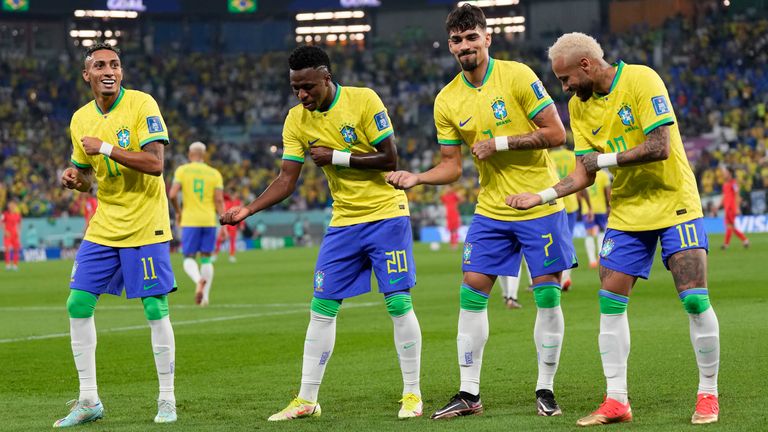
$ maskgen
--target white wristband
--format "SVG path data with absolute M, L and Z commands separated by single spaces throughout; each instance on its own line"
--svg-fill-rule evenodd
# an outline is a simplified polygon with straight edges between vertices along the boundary
M 496 151 L 508 151 L 509 149 L 509 145 L 507 140 L 508 136 L 499 136 L 495 138 L 495 143 Z
M 351 153 L 334 150 L 332 156 L 332 164 L 340 166 L 349 167 L 351 158 Z
M 541 198 L 542 200 L 542 204 L 550 202 L 555 200 L 558 198 L 558 194 L 555 190 L 554 188 L 549 188 L 544 190 L 537 193 Z
M 100 147 L 99 152 L 100 153 L 107 156 L 108 157 L 110 157 L 112 152 L 114 148 L 114 146 L 108 143 L 104 142 L 102 142 Z
M 606 154 L 602 154 L 598 155 L 597 160 L 597 164 L 599 168 L 607 168 L 614 167 L 618 166 L 617 157 L 618 153 L 608 153 Z

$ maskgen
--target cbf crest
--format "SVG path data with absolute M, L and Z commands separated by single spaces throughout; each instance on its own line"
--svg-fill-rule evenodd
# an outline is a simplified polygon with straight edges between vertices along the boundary
M 123 149 L 127 148 L 130 144 L 130 132 L 128 128 L 124 126 L 121 126 L 116 133 L 118 145 Z
M 495 119 L 502 120 L 506 118 L 508 114 L 504 100 L 500 97 L 496 98 L 491 106 Z
M 635 123 L 635 119 L 630 106 L 624 102 L 621 107 L 621 108 L 617 113 L 623 125 L 627 126 L 631 126 Z
M 358 141 L 358 137 L 355 130 L 354 125 L 346 124 L 340 129 L 340 133 L 345 143 L 351 146 Z
M 324 281 L 325 275 L 323 271 L 317 271 L 315 272 L 314 281 L 314 287 L 315 291 L 319 292 L 323 292 Z
M 470 261 L 473 245 L 472 247 L 472 243 L 466 242 L 464 245 L 463 255 L 463 259 L 464 263 L 470 263 Z
M 606 257 L 611 253 L 614 248 L 615 244 L 613 239 L 605 239 L 602 246 L 601 250 L 599 254 L 600 257 Z

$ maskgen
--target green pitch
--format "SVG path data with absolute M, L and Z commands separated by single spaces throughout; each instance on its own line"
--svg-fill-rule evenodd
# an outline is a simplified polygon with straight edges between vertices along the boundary
M 97 307 L 99 392 L 106 409 L 105 419 L 79 430 L 129 431 L 170 430 L 188 431 L 305 430 L 436 430 L 574 430 L 576 420 L 597 407 L 603 396 L 604 384 L 597 345 L 599 319 L 597 271 L 584 268 L 574 270 L 574 288 L 562 297 L 566 328 L 564 348 L 554 390 L 565 415 L 553 419 L 535 416 L 534 394 L 536 358 L 532 336 L 535 308 L 531 294 L 521 288 L 522 310 L 505 310 L 497 286 L 489 308 L 491 335 L 485 350 L 481 389 L 486 412 L 483 416 L 436 422 L 426 418 L 458 390 L 456 335 L 461 252 L 444 249 L 434 252 L 419 244 L 415 250 L 419 285 L 413 290 L 414 305 L 423 330 L 422 386 L 426 417 L 402 423 L 396 417 L 402 383 L 392 339 L 392 326 L 380 294 L 370 294 L 345 302 L 340 313 L 336 346 L 319 396 L 324 415 L 316 419 L 269 425 L 265 418 L 283 407 L 298 393 L 304 333 L 306 328 L 316 248 L 239 253 L 237 264 L 218 261 L 210 307 L 203 309 L 193 306 L 193 286 L 181 269 L 181 256 L 173 256 L 180 291 L 171 296 L 171 313 L 176 335 L 176 391 L 180 421 L 174 425 L 154 425 L 157 385 L 148 328 L 139 302 L 104 296 Z M 22 264 L 20 273 L 0 272 L 0 431 L 45 430 L 67 413 L 66 401 L 77 397 L 78 382 L 70 350 L 65 304 L 71 261 Z M 718 249 L 723 237 L 714 235 L 709 274 L 712 301 L 720 320 L 722 353 L 720 374 L 721 422 L 706 430 L 765 430 L 766 424 L 768 357 L 765 266 L 768 255 L 768 235 L 751 235 L 752 248 L 744 251 L 736 241 L 727 253 Z M 658 259 L 650 281 L 638 282 L 628 312 L 632 331 L 629 383 L 635 423 L 608 427 L 604 430 L 694 430 L 690 423 L 698 377 L 688 331 L 688 320 L 677 297 L 670 277 Z M 577 240 L 581 262 L 585 262 L 582 240 Z

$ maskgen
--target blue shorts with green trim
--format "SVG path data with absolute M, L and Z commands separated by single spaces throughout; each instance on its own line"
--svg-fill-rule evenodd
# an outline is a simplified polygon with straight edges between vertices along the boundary
M 668 260 L 674 254 L 681 251 L 691 249 L 704 249 L 708 251 L 708 240 L 702 217 L 670 227 L 654 230 L 632 232 L 608 228 L 600 252 L 600 266 L 629 275 L 648 279 L 655 255 L 657 244 L 660 240 L 662 248 L 662 260 L 666 268 L 669 269 Z
M 314 296 L 323 299 L 345 299 L 369 292 L 371 288 L 371 271 L 375 273 L 380 293 L 386 293 L 411 289 L 416 283 L 415 265 L 412 250 L 413 244 L 410 218 L 406 216 L 340 227 L 329 227 L 321 245 L 314 275 Z
M 557 273 L 578 265 L 565 210 L 535 219 L 519 221 L 502 221 L 475 214 L 469 228 L 465 242 L 462 268 L 464 272 L 474 272 L 492 275 L 517 276 L 520 267 L 521 257 L 524 256 L 532 277 Z
M 84 240 L 76 255 L 71 274 L 70 288 L 88 292 L 96 295 L 107 294 L 121 296 L 124 288 L 127 298 L 136 298 L 163 295 L 176 290 L 176 284 L 170 261 L 170 242 L 157 243 L 138 247 L 110 247 Z

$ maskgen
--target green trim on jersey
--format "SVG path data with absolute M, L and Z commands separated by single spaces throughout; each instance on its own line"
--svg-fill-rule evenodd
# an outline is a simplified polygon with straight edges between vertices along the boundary
M 162 141 L 169 142 L 169 140 L 168 136 L 155 136 L 157 137 L 152 137 L 148 138 L 143 141 L 140 142 L 139 146 L 142 148 L 146 145 L 154 141 Z
M 495 61 L 492 57 L 489 57 L 489 64 L 481 84 L 479 87 L 475 87 L 473 84 L 468 81 L 462 71 L 460 74 L 464 83 L 469 87 L 473 89 L 479 88 L 486 84 L 494 67 Z
M 452 140 L 438 139 L 438 144 L 443 145 L 455 146 L 456 145 L 462 145 L 464 141 L 460 140 Z
M 616 63 L 617 69 L 616 73 L 615 75 L 608 93 L 611 93 L 615 88 L 619 80 L 623 70 L 625 63 L 621 60 L 620 60 Z
M 332 102 L 328 108 L 326 109 L 328 110 L 322 111 L 318 110 L 318 111 L 323 112 L 327 112 L 331 110 L 336 104 L 339 100 L 342 89 L 341 85 L 337 83 L 335 83 L 336 87 L 336 93 Z
M 555 102 L 551 99 L 548 99 L 544 101 L 539 105 L 528 115 L 528 119 L 531 120 L 541 111 Z
M 113 104 L 107 112 L 108 113 L 114 111 L 114 110 L 122 99 L 125 93 L 125 90 L 121 85 L 120 90 L 118 96 Z M 94 99 L 94 104 L 98 113 L 103 116 L 106 113 L 103 113 L 98 105 Z
M 585 150 L 575 151 L 575 155 L 578 156 L 582 156 L 589 153 L 595 152 L 595 150 L 591 149 L 587 149 L 589 150 Z
M 290 155 L 283 155 L 282 158 L 284 160 L 288 160 L 301 163 L 304 163 L 304 158 L 302 158 Z
M 647 135 L 652 131 L 661 126 L 665 125 L 674 124 L 674 119 L 671 117 L 667 117 L 656 122 L 651 125 L 643 130 L 644 134 Z
M 375 146 L 376 146 L 385 139 L 393 135 L 395 131 L 390 130 L 381 136 L 370 142 L 370 145 Z
M 77 162 L 72 159 L 71 158 L 71 163 L 77 167 L 82 168 L 91 168 L 91 165 L 87 164 L 82 164 Z

